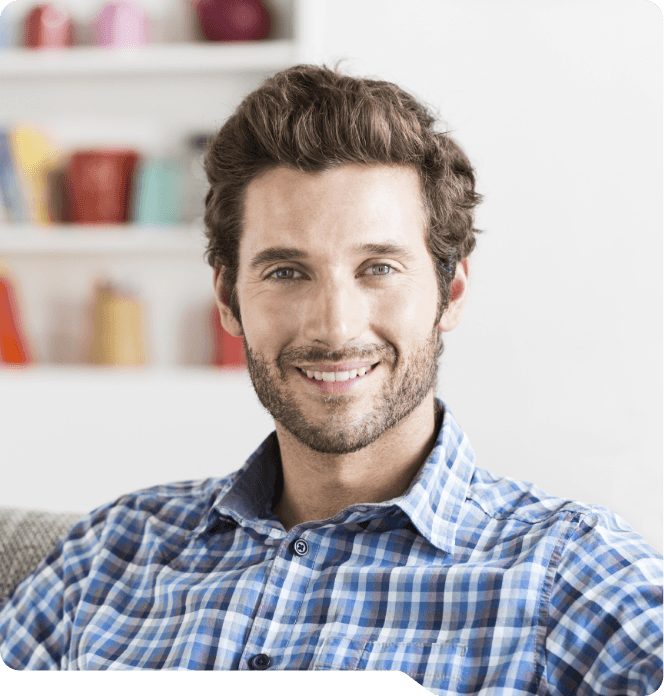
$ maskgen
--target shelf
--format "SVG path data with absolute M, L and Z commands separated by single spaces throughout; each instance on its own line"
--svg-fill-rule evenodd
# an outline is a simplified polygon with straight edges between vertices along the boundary
M 144 366 L 103 366 L 84 364 L 50 364 L 38 363 L 26 366 L 11 365 L 0 362 L 0 381 L 7 386 L 9 382 L 17 382 L 24 386 L 34 384 L 41 388 L 52 383 L 113 383 L 140 384 L 166 381 L 183 384 L 205 384 L 212 380 L 245 384 L 250 380 L 246 366 L 227 366 L 221 367 L 212 365 L 168 367 Z
M 298 52 L 296 44 L 288 40 L 255 41 L 222 43 L 218 42 L 201 42 L 162 44 L 153 44 L 143 47 L 127 49 L 110 49 L 93 46 L 76 46 L 64 49 L 38 50 L 26 48 L 16 48 L 0 50 L 0 78 L 45 77 L 111 76 L 137 76 L 149 74 L 198 74 L 240 71 L 266 71 L 279 70 L 297 62 Z
M 206 239 L 201 229 L 184 226 L 178 227 L 126 224 L 122 225 L 57 225 L 38 227 L 28 225 L 0 226 L 0 254 L 27 254 L 60 253 L 64 254 L 127 253 L 188 253 L 204 255 Z

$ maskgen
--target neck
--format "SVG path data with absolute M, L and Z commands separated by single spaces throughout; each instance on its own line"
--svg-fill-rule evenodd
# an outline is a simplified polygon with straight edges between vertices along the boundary
M 432 394 L 406 418 L 369 446 L 350 454 L 338 455 L 320 454 L 303 445 L 276 423 L 282 463 L 283 487 L 274 511 L 287 531 L 296 525 L 309 521 L 328 519 L 352 504 L 381 502 L 400 496 L 405 492 L 433 449 L 437 433 L 436 426 L 438 412 Z

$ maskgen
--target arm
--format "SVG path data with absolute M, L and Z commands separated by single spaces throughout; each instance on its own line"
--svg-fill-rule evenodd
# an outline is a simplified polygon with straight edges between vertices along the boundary
M 662 682 L 662 558 L 616 514 L 601 508 L 597 508 L 583 516 L 563 549 L 551 591 L 546 646 L 547 680 L 551 694 L 585 696 L 641 696 L 655 693 Z
M 28 669 L 53 670 L 66 669 L 72 622 L 81 592 L 96 552 L 105 516 L 105 509 L 101 508 L 84 518 L 63 537 L 30 575 L 20 582 L 12 594 L 0 608 L 0 655 L 7 666 L 16 669 Z

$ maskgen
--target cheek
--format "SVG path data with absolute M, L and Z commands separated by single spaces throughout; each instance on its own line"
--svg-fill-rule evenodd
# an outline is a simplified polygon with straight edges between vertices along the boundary
M 397 294 L 387 302 L 377 304 L 370 320 L 371 331 L 385 343 L 392 346 L 400 355 L 408 354 L 430 339 L 431 331 L 435 318 L 435 308 L 431 309 L 427 304 L 410 296 L 406 293 Z
M 428 333 L 436 317 L 436 294 L 431 295 L 420 288 L 402 287 L 386 295 L 381 302 L 375 304 L 375 321 L 391 327 L 400 333 L 407 333 L 416 336 Z
M 397 295 L 388 301 L 375 304 L 368 318 L 372 331 L 398 348 L 400 345 L 404 350 L 409 343 L 420 341 L 425 331 L 429 328 L 426 309 L 412 299 L 403 295 Z M 431 324 L 435 317 L 432 313 Z
M 272 358 L 282 350 L 285 343 L 291 340 L 297 324 L 292 312 L 282 303 L 256 300 L 250 304 L 250 310 L 243 319 L 243 324 L 245 339 L 253 351 Z

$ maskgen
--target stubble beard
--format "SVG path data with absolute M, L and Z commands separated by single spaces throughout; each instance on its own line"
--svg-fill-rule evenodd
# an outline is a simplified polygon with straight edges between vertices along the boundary
M 395 351 L 391 350 L 387 357 L 381 357 L 381 363 L 376 374 L 368 379 L 380 380 L 378 391 L 372 399 L 372 409 L 363 409 L 362 414 L 353 417 L 350 413 L 354 400 L 363 398 L 362 390 L 377 388 L 369 382 L 360 384 L 347 395 L 318 395 L 289 365 L 270 369 L 270 363 L 259 354 L 253 352 L 245 339 L 245 351 L 249 375 L 258 399 L 275 421 L 299 442 L 315 452 L 338 455 L 356 452 L 374 443 L 386 432 L 408 417 L 438 386 L 438 368 L 437 351 L 439 343 L 439 332 L 436 324 L 426 342 L 411 355 L 395 362 Z M 308 406 L 308 402 L 321 402 L 321 408 Z

